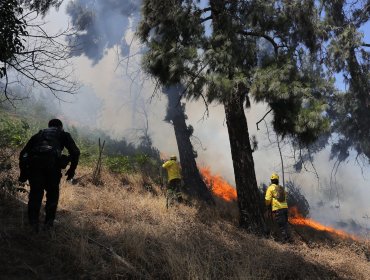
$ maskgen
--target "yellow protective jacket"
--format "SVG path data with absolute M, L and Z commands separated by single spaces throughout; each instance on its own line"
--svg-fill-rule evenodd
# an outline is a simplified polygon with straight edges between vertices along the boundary
M 168 160 L 161 166 L 166 169 L 168 174 L 168 179 L 169 183 L 172 179 L 177 179 L 175 178 L 181 179 L 181 175 L 179 163 L 177 161 L 173 160 Z
M 275 184 L 271 184 L 268 188 L 266 192 L 265 199 L 265 203 L 268 207 L 268 205 L 272 205 L 272 211 L 275 211 L 281 209 L 288 208 L 287 200 L 287 196 L 286 192 L 283 187 L 279 186 Z M 279 187 L 283 188 L 284 195 L 283 199 L 284 197 L 283 201 L 278 201 L 277 197 L 278 195 L 277 187 L 278 188 Z

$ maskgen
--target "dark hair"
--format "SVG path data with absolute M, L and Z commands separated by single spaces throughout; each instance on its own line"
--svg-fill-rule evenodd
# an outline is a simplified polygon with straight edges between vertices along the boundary
M 274 184 L 278 185 L 279 184 L 279 180 L 277 179 L 273 179 L 272 178 L 271 183 Z
M 63 124 L 62 124 L 61 120 L 57 119 L 53 119 L 49 121 L 48 126 L 48 127 L 52 127 L 63 128 Z

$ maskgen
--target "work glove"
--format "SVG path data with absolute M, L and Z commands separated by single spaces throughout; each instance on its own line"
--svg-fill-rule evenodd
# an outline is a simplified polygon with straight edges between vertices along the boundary
M 65 174 L 66 177 L 67 175 L 67 180 L 72 180 L 75 174 L 75 170 L 69 169 L 68 170 Z

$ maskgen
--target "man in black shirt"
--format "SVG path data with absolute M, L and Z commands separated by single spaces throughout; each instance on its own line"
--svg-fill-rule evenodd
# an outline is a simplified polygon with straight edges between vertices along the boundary
M 70 134 L 64 131 L 62 122 L 58 119 L 49 120 L 48 129 L 40 130 L 37 134 L 33 135 L 21 152 L 19 158 L 20 174 L 19 181 L 23 183 L 29 180 L 30 188 L 28 207 L 28 214 L 29 222 L 34 231 L 38 233 L 39 225 L 39 215 L 44 193 L 46 191 L 45 219 L 44 224 L 46 230 L 53 226 L 59 198 L 59 186 L 62 175 L 61 170 L 67 166 L 66 156 L 62 155 L 62 151 L 64 147 L 68 150 L 70 163 L 70 167 L 66 173 L 67 180 L 72 180 L 78 163 L 80 152 Z

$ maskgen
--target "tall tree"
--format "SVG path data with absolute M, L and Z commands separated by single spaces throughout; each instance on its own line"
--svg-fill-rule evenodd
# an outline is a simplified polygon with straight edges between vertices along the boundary
M 195 160 L 196 156 L 196 153 L 193 148 L 190 138 L 192 136 L 193 130 L 191 126 L 187 126 L 186 121 L 187 116 L 185 114 L 185 104 L 180 104 L 180 98 L 184 88 L 182 85 L 178 84 L 170 87 L 166 87 L 163 91 L 168 98 L 167 114 L 166 115 L 165 120 L 169 122 L 173 125 L 177 144 L 180 158 L 183 179 L 186 187 L 185 191 L 190 195 L 201 199 L 208 202 L 214 201 L 210 191 L 207 187 L 201 176 Z
M 182 82 L 186 85 L 185 97 L 218 102 L 224 105 L 233 162 L 240 216 L 240 226 L 254 232 L 262 232 L 264 227 L 263 209 L 258 201 L 259 197 L 244 105 L 249 103 L 249 98 L 253 96 L 256 101 L 268 102 L 273 110 L 275 130 L 282 136 L 293 136 L 302 146 L 310 143 L 316 139 L 320 131 L 327 130 L 329 124 L 322 113 L 325 107 L 321 98 L 333 89 L 331 84 L 324 81 L 320 76 L 322 70 L 317 63 L 306 69 L 304 65 L 304 61 L 315 56 L 302 54 L 309 52 L 313 54 L 317 52 L 321 39 L 320 17 L 314 1 L 241 1 L 209 0 L 207 6 L 200 8 L 199 1 L 163 0 L 144 0 L 142 10 L 143 18 L 138 32 L 142 40 L 149 48 L 143 62 L 145 69 L 165 85 Z M 266 49 L 266 43 L 271 46 L 270 51 Z
M 315 47 L 316 51 L 311 53 L 313 60 L 308 61 L 311 65 L 324 64 L 327 70 L 325 74 L 328 79 L 339 78 L 346 88 L 329 90 L 330 94 L 325 96 L 327 106 L 326 113 L 330 119 L 331 125 L 329 133 L 320 136 L 319 140 L 303 149 L 299 142 L 294 143 L 299 150 L 296 168 L 300 170 L 305 161 L 312 161 L 313 154 L 321 150 L 329 144 L 328 139 L 331 138 L 331 159 L 336 160 L 334 168 L 338 168 L 340 163 L 348 159 L 352 150 L 356 155 L 356 162 L 360 158 L 364 159 L 363 164 L 369 163 L 370 155 L 370 143 L 369 139 L 370 131 L 368 124 L 370 120 L 370 75 L 370 42 L 365 40 L 364 32 L 368 29 L 370 14 L 370 1 L 356 1 L 331 0 L 314 2 L 317 6 L 317 18 L 320 23 L 318 28 L 308 28 L 308 32 L 312 33 L 311 37 L 318 36 L 320 44 Z M 264 81 L 271 81 L 269 72 Z M 317 81 L 311 86 L 315 86 L 321 82 Z
M 327 51 L 323 57 L 329 69 L 338 75 L 342 75 L 344 83 L 347 84 L 347 89 L 338 92 L 329 98 L 330 107 L 328 112 L 333 122 L 332 132 L 340 136 L 333 139 L 335 143 L 332 147 L 332 157 L 337 159 L 340 162 L 346 160 L 349 156 L 351 148 L 360 156 L 365 156 L 369 162 L 370 155 L 370 114 L 370 42 L 365 42 L 364 33 L 360 30 L 367 30 L 370 17 L 370 1 L 355 1 L 331 0 L 329 1 L 323 1 L 323 10 L 325 13 L 325 23 L 331 30 Z
M 105 54 L 107 49 L 120 44 L 121 48 L 120 53 L 128 63 L 131 57 L 135 56 L 130 53 L 131 43 L 121 39 L 125 34 L 127 28 L 129 28 L 130 22 L 135 22 L 140 5 L 140 1 L 128 0 L 129 1 L 111 0 L 97 3 L 93 0 L 76 0 L 68 4 L 67 9 L 67 13 L 71 16 L 73 25 L 78 31 L 72 41 L 76 41 L 80 48 L 71 54 L 74 55 L 79 55 L 83 53 L 95 63 L 99 61 Z M 212 198 L 210 191 L 206 186 L 201 177 L 197 167 L 190 138 L 191 136 L 189 128 L 186 124 L 184 108 L 178 106 L 183 88 L 179 86 L 174 85 L 170 87 L 165 87 L 164 92 L 169 98 L 166 120 L 173 125 L 174 129 L 182 167 L 182 174 L 189 194 L 193 196 L 210 202 Z M 135 72 L 136 79 L 138 74 Z M 114 21 L 108 19 L 114 19 Z

